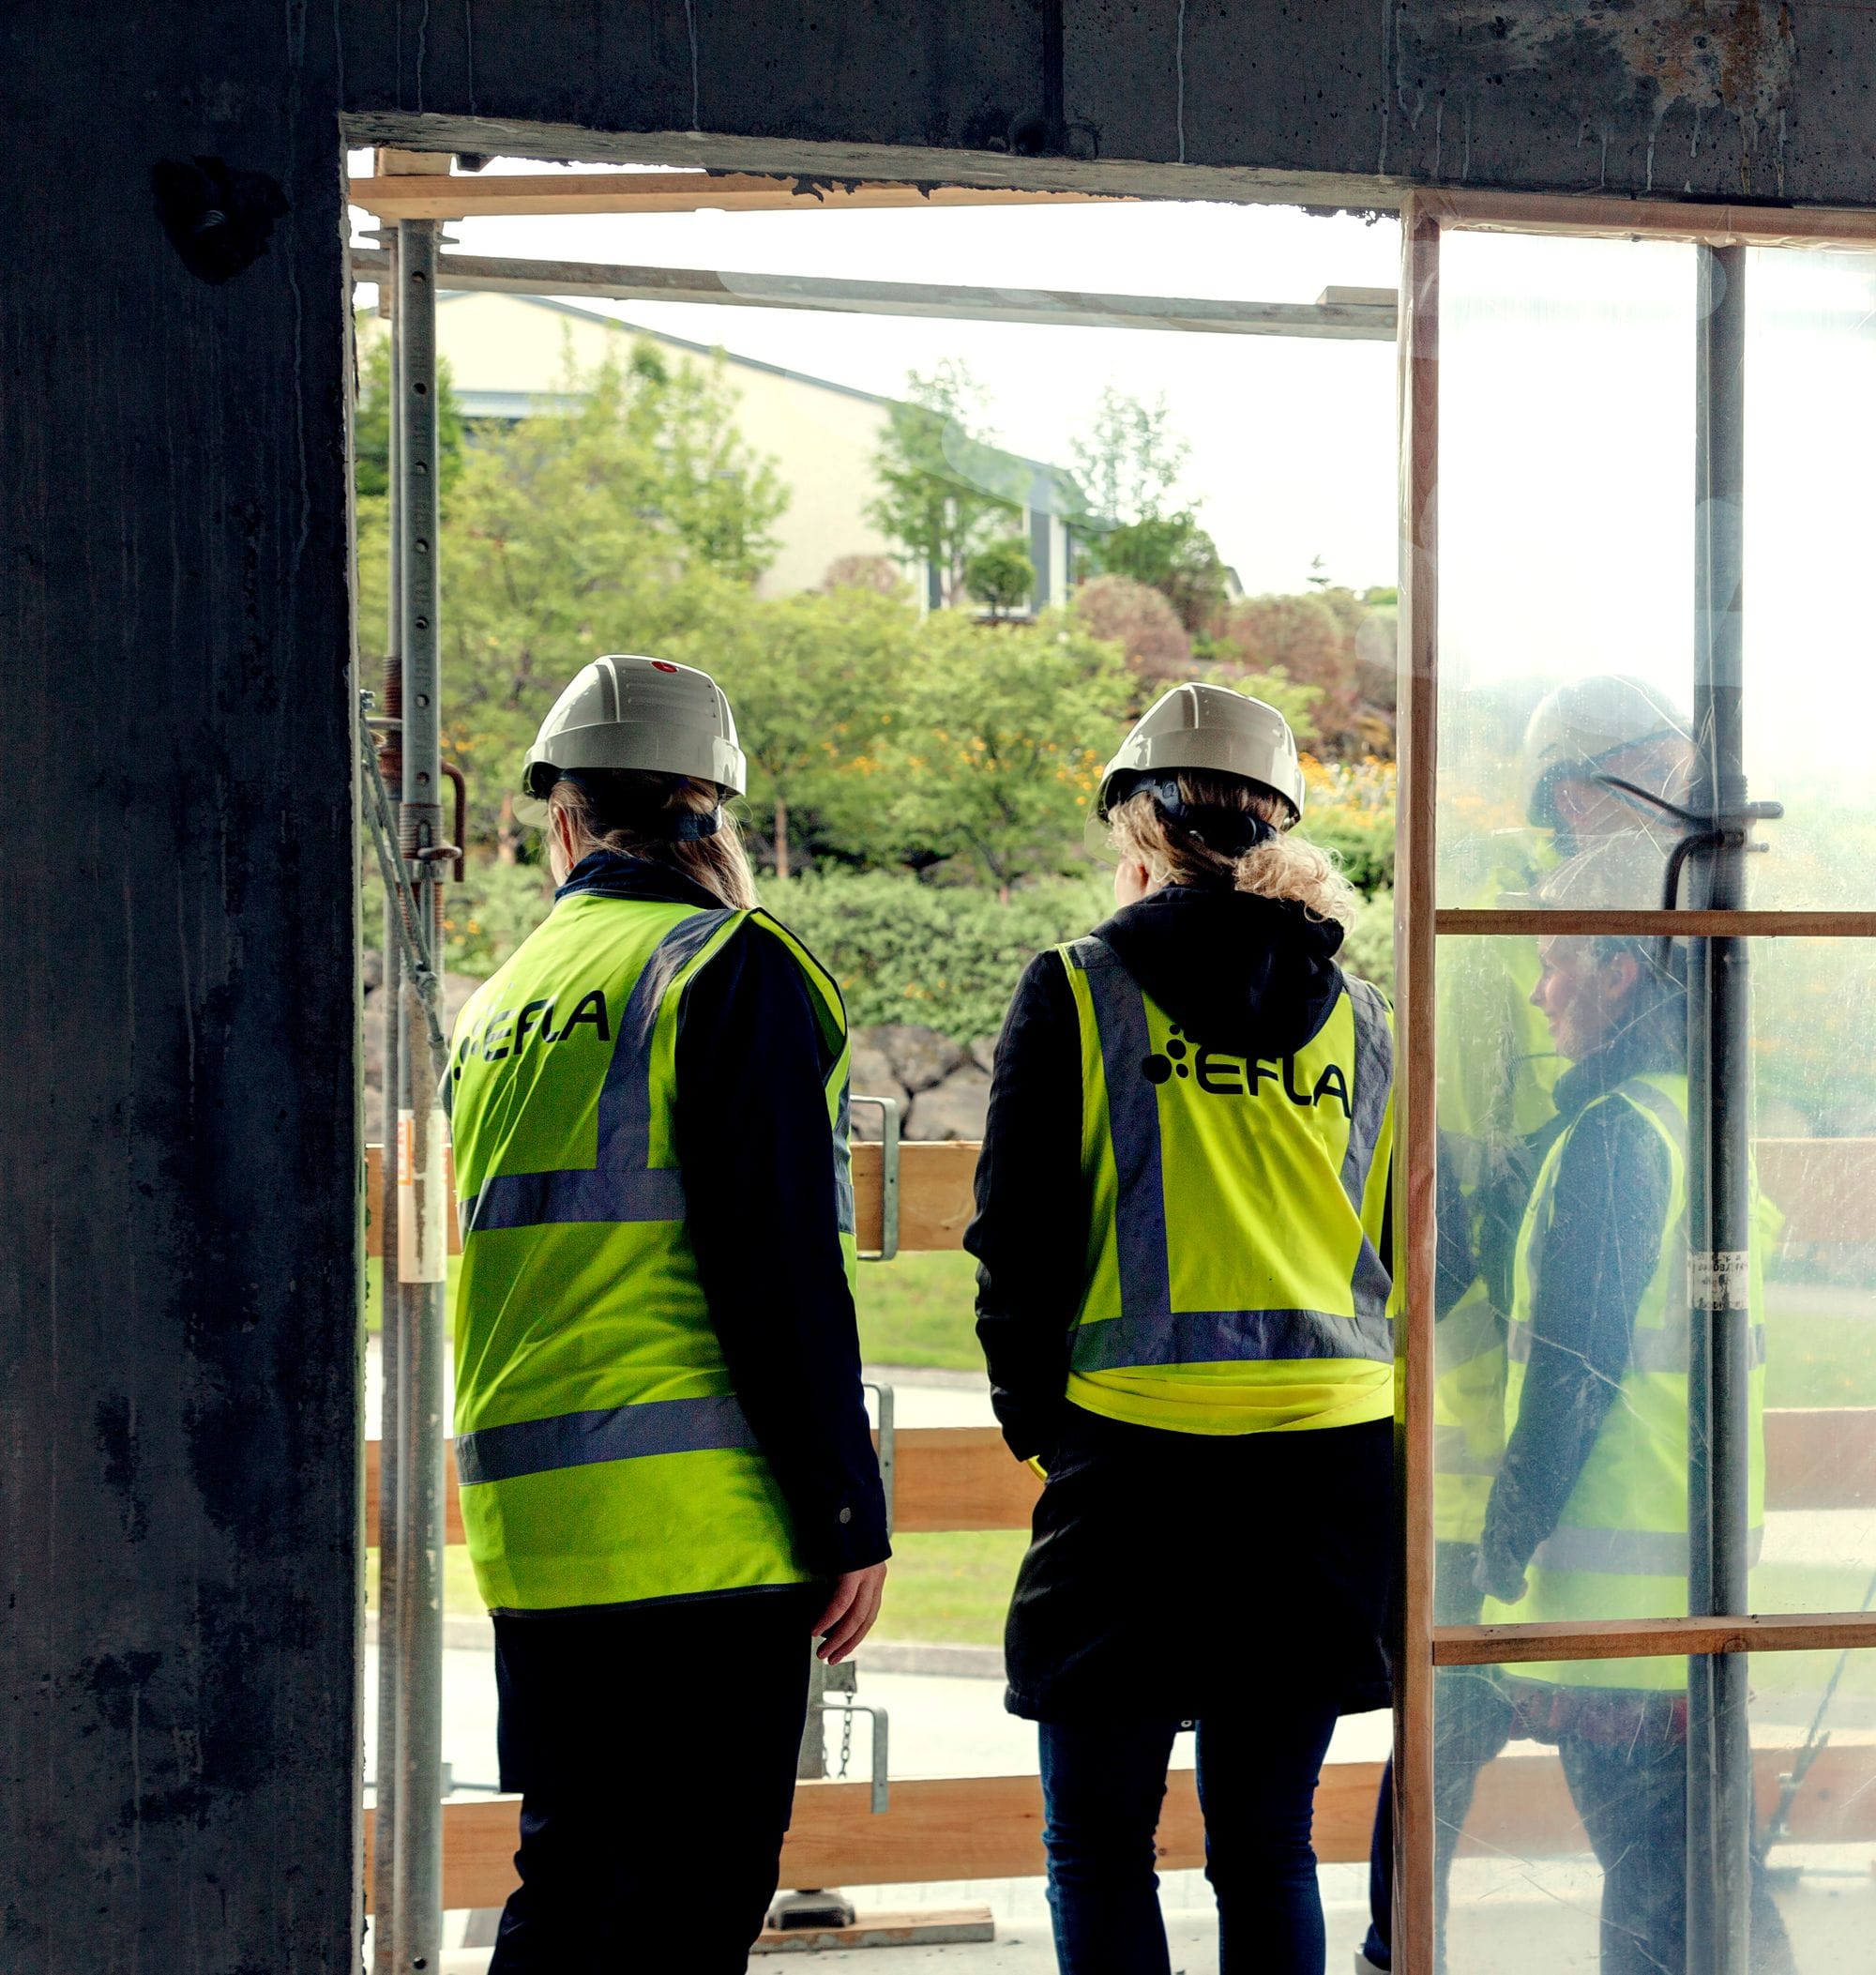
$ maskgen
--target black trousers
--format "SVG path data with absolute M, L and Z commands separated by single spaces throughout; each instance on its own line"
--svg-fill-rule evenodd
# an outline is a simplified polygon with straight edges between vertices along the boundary
M 501 1785 L 522 1795 L 519 1888 L 507 1903 L 490 1975 L 741 1975 L 777 1882 L 779 1852 L 789 1822 L 805 1710 L 812 1622 L 826 1596 L 819 1584 L 693 1601 L 495 1618 Z

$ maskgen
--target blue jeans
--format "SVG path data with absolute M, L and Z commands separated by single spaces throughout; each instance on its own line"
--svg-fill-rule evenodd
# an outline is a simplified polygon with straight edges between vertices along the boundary
M 1205 1823 L 1207 1873 L 1219 1907 L 1220 1975 L 1324 1975 L 1324 1933 L 1311 1832 L 1314 1791 L 1337 1716 L 1319 1704 L 1286 1703 L 1198 1722 L 1197 1780 Z M 1039 1726 L 1050 1899 L 1061 1975 L 1170 1975 L 1168 1950 L 1157 1899 L 1155 1840 L 1177 1724 L 1170 1720 L 1114 1720 Z

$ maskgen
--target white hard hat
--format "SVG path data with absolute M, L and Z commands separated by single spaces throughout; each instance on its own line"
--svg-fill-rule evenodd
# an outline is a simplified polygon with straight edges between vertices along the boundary
M 606 655 L 586 665 L 565 689 L 546 717 L 528 753 L 512 813 L 522 825 L 538 828 L 547 822 L 547 797 L 561 775 L 585 770 L 639 770 L 686 778 L 716 785 L 724 795 L 741 795 L 747 786 L 747 768 L 730 704 L 710 675 L 692 667 L 641 655 Z
M 1304 801 L 1304 784 L 1294 737 L 1283 717 L 1274 706 L 1221 685 L 1189 682 L 1172 688 L 1143 714 L 1107 766 L 1096 800 L 1095 814 L 1102 820 L 1144 780 L 1188 770 L 1236 776 L 1274 792 L 1289 805 L 1293 821 L 1301 817 Z
M 1635 676 L 1605 674 L 1559 688 L 1540 702 L 1533 713 L 1524 737 L 1524 756 L 1530 780 L 1529 820 L 1542 828 L 1557 828 L 1554 794 L 1559 780 L 1594 773 L 1606 758 L 1650 742 L 1677 739 L 1691 748 L 1690 724 L 1665 694 Z M 1658 779 L 1668 783 L 1652 791 L 1671 801 L 1684 798 L 1687 772 L 1683 769 Z

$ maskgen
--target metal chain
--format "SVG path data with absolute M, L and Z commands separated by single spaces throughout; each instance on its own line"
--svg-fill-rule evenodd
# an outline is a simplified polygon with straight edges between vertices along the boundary
M 844 1780 L 848 1777 L 851 1761 L 855 1709 L 850 1696 L 844 1705 L 840 1747 L 837 1780 Z

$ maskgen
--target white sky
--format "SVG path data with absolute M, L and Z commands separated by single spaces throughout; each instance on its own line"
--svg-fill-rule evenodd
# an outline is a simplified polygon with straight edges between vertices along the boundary
M 1184 491 L 1250 592 L 1302 588 L 1318 555 L 1331 578 L 1360 587 L 1396 580 L 1393 344 L 851 316 L 702 305 L 627 304 L 575 297 L 584 308 L 888 396 L 902 391 L 907 372 L 961 357 L 986 387 L 997 438 L 1019 452 L 1065 464 L 1107 381 L 1149 400 L 1164 391 L 1174 426 L 1193 447 Z M 1326 285 L 1393 288 L 1398 278 L 1399 233 L 1393 223 L 1309 218 L 1294 209 L 1162 204 L 1113 206 L 490 218 L 450 223 L 449 235 L 463 253 L 736 270 L 1312 303 Z M 541 169 L 500 160 L 491 170 Z
M 1603 671 L 1637 672 L 1687 701 L 1693 641 L 1694 250 L 1685 245 L 1475 235 L 1448 238 L 1443 280 L 1442 673 L 1453 691 L 1519 676 L 1558 681 Z M 1331 578 L 1363 587 L 1396 576 L 1395 353 L 1392 344 L 855 317 L 735 308 L 598 303 L 623 318 L 885 394 L 946 356 L 963 357 L 988 390 L 998 436 L 1016 450 L 1065 463 L 1105 381 L 1149 399 L 1162 391 L 1192 451 L 1184 490 L 1250 591 L 1301 588 L 1318 556 Z M 1786 251 L 1750 256 L 1747 617 L 1748 719 L 1755 785 L 1793 802 L 1786 831 L 1830 854 L 1823 791 L 1876 815 L 1876 679 L 1867 572 L 1876 520 L 1876 256 Z M 1282 301 L 1313 301 L 1325 286 L 1392 287 L 1398 275 L 1398 228 L 1271 207 L 1147 204 L 1071 207 L 490 219 L 451 223 L 460 250 L 493 255 Z

